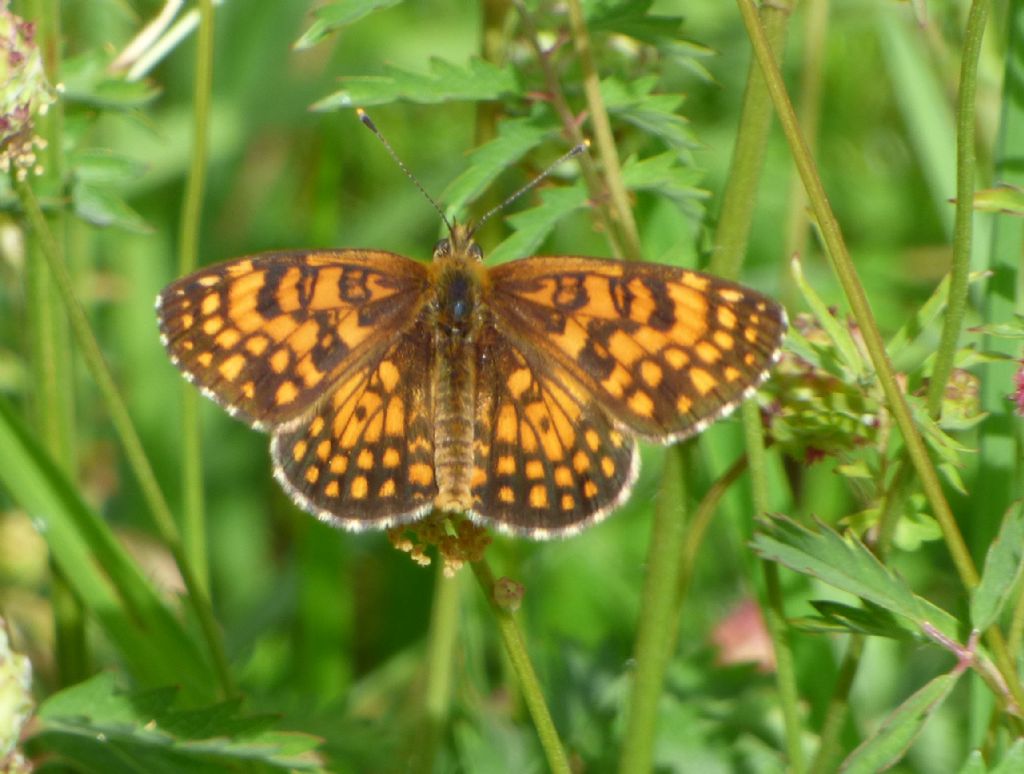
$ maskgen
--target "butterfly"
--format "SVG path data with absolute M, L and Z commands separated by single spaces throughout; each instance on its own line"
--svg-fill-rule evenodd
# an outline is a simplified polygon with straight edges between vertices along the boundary
M 429 265 L 390 252 L 356 249 L 273 252 L 217 264 L 171 283 L 156 303 L 162 342 L 184 376 L 234 416 L 270 434 L 275 477 L 299 507 L 350 531 L 409 524 L 437 510 L 457 512 L 504 532 L 536 538 L 570 535 L 608 515 L 627 498 L 638 474 L 637 438 L 669 444 L 700 432 L 754 393 L 778 358 L 787 322 L 783 307 L 758 291 L 698 271 L 661 265 L 572 256 L 530 257 L 488 268 L 470 227 L 455 224 L 436 246 Z

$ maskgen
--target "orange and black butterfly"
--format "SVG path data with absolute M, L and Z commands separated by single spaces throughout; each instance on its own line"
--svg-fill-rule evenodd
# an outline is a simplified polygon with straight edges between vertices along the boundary
M 275 477 L 301 508 L 345 529 L 383 528 L 413 522 L 435 509 L 460 512 L 502 531 L 538 538 L 572 534 L 607 515 L 626 499 L 638 472 L 637 437 L 666 444 L 694 435 L 735 408 L 763 382 L 779 354 L 787 318 L 781 306 L 759 292 L 713 276 L 669 266 L 570 256 L 530 257 L 492 267 L 485 266 L 471 229 L 456 224 L 435 247 L 430 265 L 384 251 L 351 249 L 268 253 L 212 266 L 170 284 L 156 300 L 162 338 L 173 362 L 207 395 L 240 419 L 271 434 Z

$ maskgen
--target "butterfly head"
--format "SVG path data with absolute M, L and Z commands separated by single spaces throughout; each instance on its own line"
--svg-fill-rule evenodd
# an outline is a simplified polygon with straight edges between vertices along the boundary
M 473 238 L 475 230 L 472 226 L 456 223 L 449 225 L 449 236 L 439 241 L 435 246 L 433 256 L 433 261 L 443 261 L 453 259 L 467 261 L 480 262 L 483 258 L 482 250 Z

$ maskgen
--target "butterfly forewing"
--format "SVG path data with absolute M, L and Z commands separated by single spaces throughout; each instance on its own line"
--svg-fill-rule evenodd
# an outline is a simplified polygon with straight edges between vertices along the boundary
M 272 445 L 276 477 L 301 507 L 347 529 L 389 526 L 410 521 L 429 512 L 438 490 L 434 477 L 433 410 L 429 376 L 433 365 L 432 333 L 420 322 L 395 340 L 375 358 L 343 373 L 335 389 L 300 423 L 275 434 Z
M 478 342 L 478 378 L 475 428 L 473 510 L 505 531 L 539 537 L 570 534 L 601 518 L 624 499 L 637 475 L 635 441 L 613 426 L 610 417 L 567 372 L 530 352 L 530 356 L 516 348 L 503 333 L 491 327 L 484 330 Z
M 678 440 L 696 432 L 737 405 L 763 381 L 778 352 L 786 324 L 784 310 L 773 301 L 751 289 L 702 273 L 658 265 L 563 256 L 529 258 L 500 265 L 490 271 L 489 305 L 498 325 L 521 350 L 545 353 L 567 371 L 618 421 L 640 435 L 660 441 Z
M 426 266 L 399 255 L 377 251 L 345 250 L 269 253 L 213 266 L 170 284 L 156 300 L 162 338 L 175 364 L 195 383 L 234 414 L 258 427 L 269 427 L 302 416 L 345 370 L 354 366 L 415 319 L 429 285 Z

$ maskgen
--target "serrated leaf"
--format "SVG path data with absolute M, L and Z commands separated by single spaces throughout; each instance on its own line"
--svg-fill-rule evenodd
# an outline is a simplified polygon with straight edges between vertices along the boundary
M 824 523 L 816 522 L 814 531 L 781 516 L 761 523 L 751 542 L 752 548 L 761 556 L 784 565 L 797 572 L 817 578 L 837 588 L 910 620 L 918 631 L 926 622 L 951 639 L 957 639 L 958 623 L 950 614 L 913 593 L 902 579 L 880 562 L 863 543 L 852 538 L 845 539 Z
M 587 25 L 591 32 L 610 32 L 625 35 L 649 43 L 654 44 L 677 38 L 682 24 L 682 17 L 674 16 L 659 16 L 648 14 L 654 0 L 607 0 L 588 6 Z
M 987 552 L 980 584 L 973 591 L 970 604 L 971 626 L 981 631 L 987 630 L 999 618 L 1012 590 L 1016 587 L 1024 568 L 1024 501 L 1019 501 L 1008 509 L 1000 527 L 999 533 Z
M 172 688 L 140 692 L 121 691 L 113 674 L 104 673 L 52 695 L 40 705 L 37 715 L 38 730 L 32 742 L 34 750 L 55 754 L 79 771 L 116 774 L 137 772 L 184 771 L 215 772 L 242 768 L 250 772 L 321 771 L 320 759 L 313 749 L 320 743 L 315 737 L 271 729 L 276 719 L 268 715 L 243 715 L 236 700 L 194 710 L 181 711 L 173 708 L 179 692 Z
M 153 229 L 122 198 L 109 188 L 79 180 L 72 188 L 72 204 L 75 213 L 85 221 L 101 227 L 118 227 L 137 233 L 150 233 Z
M 542 203 L 538 206 L 511 216 L 508 220 L 515 232 L 496 247 L 491 253 L 491 258 L 494 264 L 533 254 L 542 242 L 559 222 L 572 213 L 585 207 L 588 200 L 587 192 L 580 183 L 574 186 L 548 189 L 541 192 Z
M 402 100 L 422 104 L 434 104 L 452 101 L 483 101 L 496 100 L 519 91 L 514 70 L 510 66 L 500 67 L 474 57 L 465 68 L 434 57 L 430 62 L 429 74 L 416 73 L 393 66 L 385 66 L 386 76 L 353 76 L 341 78 L 345 88 L 319 101 L 312 106 L 312 110 L 323 111 L 387 104 Z
M 924 724 L 937 708 L 943 703 L 957 683 L 961 672 L 957 671 L 933 679 L 894 710 L 877 730 L 846 759 L 840 769 L 843 774 L 873 774 L 885 770 L 900 760 L 919 733 Z
M 450 209 L 459 212 L 483 193 L 498 176 L 543 142 L 555 132 L 552 127 L 533 118 L 503 120 L 499 125 L 498 136 L 473 151 L 469 156 L 470 166 L 449 185 L 442 194 L 442 199 Z
M 313 10 L 314 21 L 293 46 L 294 50 L 303 50 L 311 48 L 333 33 L 376 11 L 392 7 L 399 4 L 405 0 L 335 0 Z
M 916 632 L 912 632 L 888 611 L 869 602 L 865 602 L 863 607 L 856 607 L 829 600 L 812 600 L 811 603 L 821 615 L 821 619 L 817 619 L 831 631 L 851 632 L 874 636 L 881 636 L 902 641 L 910 639 L 915 636 Z
M 640 160 L 634 157 L 627 159 L 622 170 L 623 183 L 631 190 L 646 190 L 661 194 L 678 202 L 706 197 L 706 193 L 695 186 L 700 177 L 695 169 L 681 164 L 677 153 L 670 151 L 655 156 Z
M 616 78 L 607 78 L 601 82 L 600 89 L 608 111 L 623 121 L 629 123 L 658 138 L 676 151 L 688 150 L 696 145 L 686 122 L 678 113 L 683 100 L 681 95 L 651 93 L 658 83 L 658 76 L 648 76 L 625 82 Z

